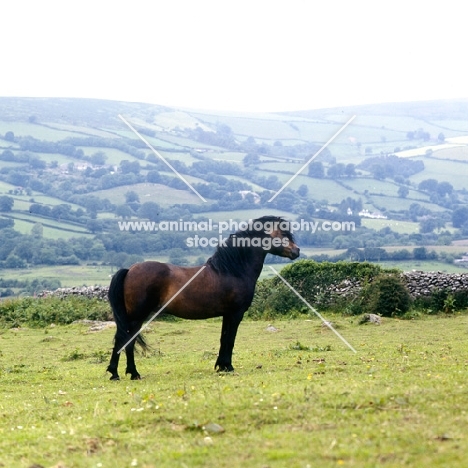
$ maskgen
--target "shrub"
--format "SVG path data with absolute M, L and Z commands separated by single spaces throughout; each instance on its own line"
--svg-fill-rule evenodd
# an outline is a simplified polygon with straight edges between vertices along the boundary
M 396 272 L 396 270 L 384 270 L 378 265 L 366 262 L 317 262 L 310 260 L 301 260 L 282 268 L 281 275 L 301 296 L 313 306 L 322 309 L 333 308 L 334 312 L 346 309 L 358 295 L 357 291 L 344 295 L 335 291 L 335 287 L 340 285 L 345 280 L 358 281 L 361 285 L 365 285 L 375 277 L 385 272 Z M 264 280 L 258 283 L 253 302 L 248 312 L 248 316 L 254 318 L 271 318 L 279 315 L 295 316 L 305 313 L 310 313 L 309 308 L 278 278 Z
M 367 286 L 361 293 L 360 302 L 363 306 L 365 312 L 387 317 L 403 316 L 410 309 L 411 303 L 411 297 L 404 281 L 399 276 L 391 274 L 385 274 L 375 278 L 372 283 Z
M 434 289 L 429 296 L 421 296 L 414 300 L 413 307 L 418 310 L 424 311 L 424 313 L 440 313 L 438 312 L 451 313 L 468 308 L 468 290 L 464 289 L 454 291 L 447 289 Z
M 79 297 L 57 298 L 59 297 L 51 297 L 47 298 L 27 298 L 6 300 L 0 303 L 0 326 L 5 327 L 18 327 L 24 325 L 39 327 L 47 326 L 52 323 L 59 324 L 69 324 L 76 320 L 84 319 L 97 320 L 108 320 L 110 313 L 110 307 L 108 303 L 102 300 Z

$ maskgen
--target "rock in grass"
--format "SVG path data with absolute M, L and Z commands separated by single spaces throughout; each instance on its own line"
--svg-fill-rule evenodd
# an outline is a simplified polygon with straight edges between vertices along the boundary
M 377 325 L 380 325 L 382 321 L 381 317 L 375 314 L 364 314 L 360 319 L 358 324 L 373 323 Z
M 208 433 L 221 433 L 225 432 L 225 429 L 220 425 L 216 423 L 209 423 L 203 426 L 203 430 L 207 432 Z

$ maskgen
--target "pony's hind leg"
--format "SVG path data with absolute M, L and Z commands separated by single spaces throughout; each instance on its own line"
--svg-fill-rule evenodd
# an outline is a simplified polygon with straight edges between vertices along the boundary
M 131 374 L 131 380 L 140 380 L 141 377 L 136 368 L 134 356 L 134 352 L 135 344 L 137 340 L 144 343 L 140 336 L 138 336 L 126 345 L 125 349 L 127 361 L 126 374 Z M 142 323 L 137 323 L 133 322 L 131 327 L 129 335 L 132 336 L 140 330 Z M 137 339 L 140 338 L 140 340 Z
M 117 343 L 115 343 L 112 354 L 110 362 L 108 368 L 107 366 L 107 371 L 111 373 L 111 377 L 110 380 L 120 380 L 120 378 L 118 374 L 118 366 L 120 354 L 118 353 L 119 349 L 119 347 Z

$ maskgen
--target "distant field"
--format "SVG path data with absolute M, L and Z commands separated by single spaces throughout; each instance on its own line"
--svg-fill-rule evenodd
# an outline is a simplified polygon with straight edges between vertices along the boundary
M 197 217 L 202 217 L 211 219 L 216 222 L 223 221 L 227 221 L 231 219 L 237 221 L 247 221 L 250 219 L 255 219 L 266 215 L 279 216 L 285 217 L 286 219 L 291 220 L 291 214 L 286 211 L 279 210 L 275 209 L 271 209 L 257 208 L 259 209 L 245 210 L 224 211 L 214 212 L 204 212 L 194 216 Z
M 448 180 L 455 190 L 468 189 L 468 180 L 467 176 L 468 172 L 468 164 L 454 161 L 437 159 L 430 157 L 423 157 L 415 159 L 422 160 L 425 165 L 425 170 L 419 173 L 414 175 L 410 178 L 412 182 L 418 183 L 424 180 L 432 178 L 437 180 L 440 182 Z
M 28 212 L 31 204 L 36 203 L 44 204 L 52 207 L 57 205 L 64 204 L 68 205 L 75 210 L 82 207 L 79 205 L 55 198 L 45 195 L 40 195 L 39 192 L 33 192 L 32 196 L 22 195 L 11 195 L 14 199 L 14 204 L 13 209 Z
M 382 229 L 386 227 L 390 227 L 393 231 L 402 234 L 410 234 L 419 232 L 419 223 L 407 221 L 398 221 L 386 219 L 372 219 L 363 217 L 361 220 L 361 225 L 364 227 L 377 230 L 377 231 Z
M 468 273 L 468 269 L 466 268 L 460 267 L 455 264 L 450 264 L 443 262 L 432 261 L 418 262 L 413 261 L 409 262 L 402 262 L 387 261 L 383 262 L 374 262 L 385 268 L 395 268 L 399 269 L 403 271 L 410 271 L 415 270 L 429 272 L 435 272 L 439 271 L 445 273 Z
M 273 141 L 284 138 L 287 139 L 298 137 L 298 132 L 291 126 L 289 122 L 284 122 L 279 114 L 277 121 L 275 116 L 271 116 L 267 119 L 257 118 L 257 116 L 251 118 L 244 116 L 245 117 L 229 116 L 223 116 L 223 120 L 232 130 L 236 134 L 249 136 L 253 136 L 255 138 L 264 139 Z M 202 120 L 209 121 L 212 123 L 219 121 L 219 117 L 202 116 Z
M 77 133 L 72 131 L 49 128 L 49 127 L 39 124 L 35 124 L 27 122 L 16 121 L 12 122 L 8 121 L 0 121 L 0 133 L 3 134 L 11 130 L 16 136 L 31 136 L 40 140 L 53 141 L 57 141 L 62 140 L 68 137 L 74 137 L 81 136 Z
M 308 187 L 308 197 L 317 200 L 327 200 L 330 204 L 340 203 L 342 200 L 353 196 L 353 192 L 345 188 L 335 181 L 328 179 L 318 179 L 309 177 L 301 174 L 294 179 L 288 186 L 296 190 L 303 184 Z M 288 180 L 288 176 L 283 176 L 278 178 L 284 183 Z
M 245 153 L 239 152 L 225 151 L 227 152 L 223 152 L 215 153 L 209 152 L 204 154 L 205 157 L 208 158 L 221 161 L 235 162 L 242 163 L 243 160 L 246 155 Z
M 77 148 L 82 149 L 85 155 L 89 157 L 94 154 L 99 152 L 103 152 L 107 157 L 106 164 L 113 165 L 119 165 L 122 160 L 135 161 L 140 161 L 140 160 L 131 155 L 120 150 L 119 149 L 106 147 L 105 148 L 99 147 L 78 146 Z
M 48 266 L 36 267 L 32 269 L 6 269 L 0 270 L 0 278 L 16 279 L 21 280 L 32 280 L 40 278 L 60 280 L 63 287 L 100 285 L 104 286 L 108 285 L 110 281 L 110 276 L 117 270 L 108 266 L 67 265 L 62 266 L 58 265 L 54 266 Z
M 351 187 L 358 192 L 362 194 L 367 190 L 370 194 L 381 194 L 392 197 L 397 196 L 399 185 L 389 180 L 379 180 L 372 178 L 366 178 L 350 178 L 342 179 L 343 184 Z M 409 189 L 408 198 L 428 201 L 429 197 L 428 195 L 416 190 Z
M 468 146 L 462 146 L 453 148 L 443 149 L 435 152 L 430 156 L 435 159 L 452 160 L 457 161 L 468 162 Z
M 157 203 L 162 206 L 170 206 L 179 203 L 179 204 L 188 203 L 197 204 L 202 202 L 195 193 L 191 191 L 174 189 L 160 184 L 143 183 L 129 186 L 121 186 L 109 189 L 92 192 L 92 194 L 101 198 L 106 198 L 115 204 L 125 204 L 125 193 L 132 191 L 136 192 L 139 195 L 141 204 L 149 201 Z
M 397 196 L 391 197 L 387 196 L 373 195 L 370 198 L 376 206 L 384 207 L 388 210 L 397 211 L 408 210 L 413 203 L 417 203 L 424 207 L 426 207 L 432 211 L 445 211 L 445 209 L 439 205 L 434 204 L 430 203 L 420 200 L 415 200 L 407 198 L 401 198 Z
M 69 225 L 65 223 L 60 223 L 53 220 L 49 220 L 38 218 L 27 220 L 16 217 L 14 219 L 14 229 L 23 234 L 30 234 L 33 226 L 37 223 L 41 223 L 43 226 L 43 237 L 55 239 L 62 238 L 67 239 L 84 236 L 87 237 L 91 237 L 95 236 L 83 228 L 73 225 Z M 48 224 L 52 225 L 56 224 L 64 228 L 64 229 L 56 228 L 46 225 Z M 65 229 L 69 229 L 71 230 L 63 230 Z
M 61 131 L 69 131 L 75 133 L 83 133 L 83 136 L 95 136 L 105 138 L 117 138 L 113 132 L 105 130 L 93 128 L 88 126 L 75 125 L 52 122 L 53 123 L 46 123 L 47 126 Z

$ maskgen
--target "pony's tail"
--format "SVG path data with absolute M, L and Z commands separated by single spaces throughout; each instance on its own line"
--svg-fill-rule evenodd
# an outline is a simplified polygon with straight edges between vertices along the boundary
M 116 326 L 115 342 L 122 346 L 131 338 L 131 323 L 128 318 L 124 297 L 124 281 L 129 269 L 120 269 L 117 273 L 113 275 L 109 288 L 108 295 L 109 302 L 111 306 Z M 137 335 L 136 341 L 145 351 L 148 347 L 141 333 Z

